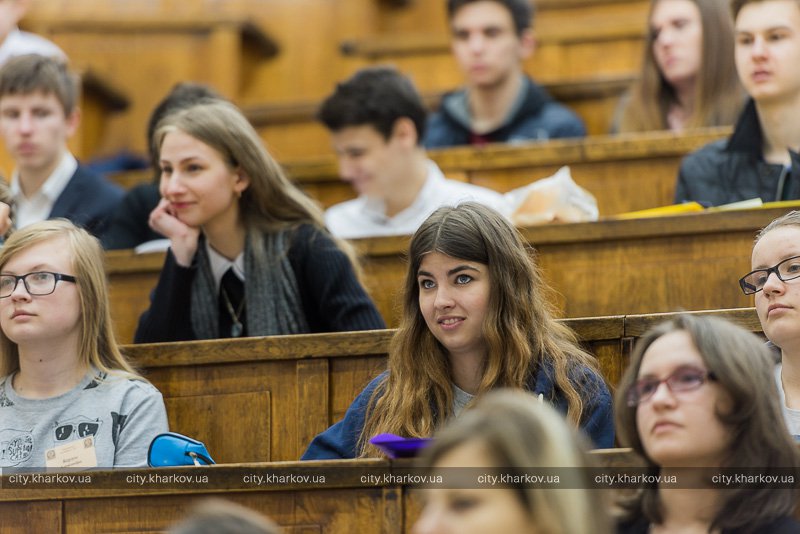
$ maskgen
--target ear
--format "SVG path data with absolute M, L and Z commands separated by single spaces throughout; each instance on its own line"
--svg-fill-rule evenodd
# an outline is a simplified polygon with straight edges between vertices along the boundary
M 530 57 L 534 54 L 537 44 L 536 40 L 535 33 L 532 29 L 528 28 L 520 34 L 520 57 L 523 59 Z
M 81 112 L 80 108 L 76 107 L 71 113 L 65 117 L 66 127 L 66 132 L 68 138 L 73 136 L 77 130 L 80 124 Z
M 234 184 L 234 190 L 239 198 L 242 194 L 249 186 L 250 184 L 250 178 L 241 168 L 237 168 L 236 173 L 236 181 Z
M 390 141 L 400 143 L 402 146 L 412 148 L 416 147 L 419 139 L 418 133 L 413 121 L 407 117 L 399 117 L 395 122 L 393 126 Z

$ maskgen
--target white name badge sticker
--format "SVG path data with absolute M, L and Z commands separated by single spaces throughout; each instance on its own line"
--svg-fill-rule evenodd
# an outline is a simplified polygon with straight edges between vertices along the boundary
M 87 468 L 97 467 L 97 462 L 94 438 L 92 435 L 73 441 L 46 451 L 46 464 L 47 468 Z

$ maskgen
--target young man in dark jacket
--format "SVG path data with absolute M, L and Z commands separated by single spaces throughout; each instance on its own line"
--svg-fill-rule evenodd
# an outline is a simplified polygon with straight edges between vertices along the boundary
M 11 178 L 11 193 L 15 208 L 15 226 L 21 228 L 32 223 L 51 218 L 65 218 L 97 235 L 103 232 L 123 195 L 123 190 L 80 165 L 67 146 L 68 139 L 76 132 L 80 119 L 76 78 L 69 70 L 62 59 L 31 54 L 14 57 L 7 61 L 0 70 L 0 135 L 16 166 Z
M 523 60 L 533 54 L 535 43 L 532 27 L 533 9 L 530 0 L 448 0 L 447 7 L 452 36 L 453 53 L 466 78 L 466 88 L 446 94 L 443 98 L 439 110 L 430 118 L 424 143 L 427 148 L 496 142 L 516 142 L 530 140 L 585 136 L 585 125 L 574 112 L 552 100 L 545 90 L 524 74 L 522 66 Z
M 736 65 L 740 80 L 751 98 L 738 121 L 733 134 L 728 140 L 714 142 L 687 156 L 682 163 L 676 188 L 676 202 L 699 201 L 712 205 L 719 205 L 754 198 L 767 202 L 800 198 L 800 68 L 800 0 L 733 0 L 731 4 L 735 21 L 736 43 L 735 47 Z

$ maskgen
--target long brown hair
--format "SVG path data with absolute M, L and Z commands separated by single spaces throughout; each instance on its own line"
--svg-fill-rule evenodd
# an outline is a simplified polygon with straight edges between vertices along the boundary
M 11 258 L 37 244 L 54 239 L 64 239 L 69 250 L 79 295 L 81 320 L 78 354 L 82 363 L 93 367 L 101 372 L 121 374 L 130 378 L 142 379 L 121 353 L 114 334 L 110 311 L 103 250 L 98 240 L 86 231 L 77 227 L 70 221 L 63 219 L 55 219 L 32 224 L 14 232 L 0 251 L 0 270 L 4 267 Z M 6 376 L 19 370 L 19 346 L 7 337 L 0 328 L 0 376 Z
M 290 181 L 281 167 L 265 148 L 258 134 L 237 107 L 228 102 L 220 100 L 210 100 L 201 102 L 166 116 L 158 125 L 153 140 L 153 152 L 159 159 L 162 144 L 167 133 L 178 130 L 187 134 L 214 149 L 221 155 L 230 169 L 238 169 L 249 178 L 249 185 L 239 200 L 240 218 L 248 234 L 249 242 L 256 255 L 266 261 L 261 234 L 297 227 L 305 223 L 313 225 L 331 237 L 350 259 L 357 274 L 361 274 L 353 248 L 346 242 L 330 235 L 325 227 L 323 212 L 319 205 Z
M 774 376 L 775 357 L 759 337 L 722 319 L 695 315 L 681 315 L 650 330 L 638 341 L 616 393 L 615 408 L 617 435 L 622 446 L 631 447 L 645 459 L 653 473 L 661 469 L 646 453 L 636 425 L 637 406 L 627 406 L 626 395 L 637 379 L 644 354 L 657 339 L 671 332 L 682 331 L 688 333 L 709 371 L 714 373 L 716 382 L 731 400 L 730 408 L 715 415 L 731 429 L 731 442 L 727 457 L 721 459 L 721 468 L 739 468 L 782 469 L 795 473 L 800 465 L 800 457 L 795 444 L 785 425 Z M 734 488 L 721 491 L 723 501 L 712 523 L 712 528 L 731 529 L 742 532 L 784 515 L 792 515 L 797 498 L 792 490 Z M 630 518 L 643 515 L 652 523 L 659 523 L 663 520 L 657 485 L 653 484 L 620 503 Z
M 429 330 L 419 308 L 418 270 L 425 254 L 436 251 L 455 258 L 482 263 L 488 266 L 490 285 L 489 309 L 482 329 L 488 350 L 478 394 L 500 387 L 524 388 L 546 360 L 552 368 L 555 386 L 567 400 L 569 421 L 577 425 L 582 419 L 585 398 L 593 398 L 589 383 L 579 392 L 572 381 L 580 367 L 596 370 L 594 358 L 579 347 L 575 333 L 554 319 L 553 307 L 548 300 L 549 292 L 521 234 L 500 214 L 478 203 L 467 202 L 454 207 L 441 207 L 427 219 L 412 237 L 400 325 L 390 345 L 388 374 L 378 386 L 370 401 L 363 430 L 359 440 L 360 455 L 366 456 L 375 452 L 366 442 L 372 435 L 387 432 L 409 437 L 428 437 L 451 415 L 453 398 L 450 363 L 445 350 Z
M 687 124 L 687 128 L 729 125 L 733 124 L 741 110 L 745 95 L 737 75 L 734 58 L 734 37 L 733 22 L 726 3 L 721 0 L 690 0 L 699 8 L 702 30 L 701 62 L 696 82 L 693 113 Z M 673 87 L 663 77 L 657 65 L 653 51 L 655 37 L 653 32 L 648 30 L 644 46 L 641 75 L 630 91 L 629 100 L 620 119 L 619 132 L 651 131 L 668 129 L 667 116 L 670 106 L 678 101 Z M 657 4 L 663 0 L 651 0 L 648 22 Z

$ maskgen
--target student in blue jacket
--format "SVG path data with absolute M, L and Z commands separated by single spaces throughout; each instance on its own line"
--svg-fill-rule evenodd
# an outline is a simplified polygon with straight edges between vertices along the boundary
M 315 438 L 303 456 L 303 460 L 349 458 L 378 455 L 378 451 L 367 442 L 379 433 L 391 433 L 406 437 L 427 437 L 470 404 L 475 397 L 499 387 L 524 389 L 557 408 L 570 422 L 584 430 L 597 447 L 613 447 L 614 435 L 610 395 L 592 356 L 578 346 L 576 335 L 566 326 L 555 321 L 552 307 L 545 297 L 549 292 L 521 234 L 499 213 L 471 201 L 454 207 L 441 207 L 423 223 L 411 240 L 401 323 L 390 347 L 388 370 L 376 377 L 354 401 L 343 419 Z

